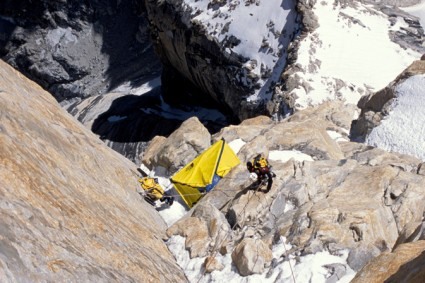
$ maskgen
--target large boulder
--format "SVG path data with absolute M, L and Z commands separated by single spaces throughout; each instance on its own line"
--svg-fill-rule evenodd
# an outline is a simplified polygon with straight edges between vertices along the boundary
M 208 254 L 210 241 L 208 227 L 211 223 L 206 223 L 203 219 L 196 217 L 186 217 L 173 224 L 167 231 L 167 235 L 170 237 L 174 235 L 178 235 L 186 238 L 185 243 L 185 247 L 189 252 L 189 258 L 206 256 Z
M 258 274 L 263 272 L 265 267 L 269 266 L 271 262 L 272 258 L 272 253 L 268 246 L 260 239 L 246 238 L 237 245 L 232 253 L 232 259 L 239 272 L 242 276 L 246 276 L 254 274 Z
M 211 145 L 211 136 L 207 129 L 202 124 L 197 117 L 192 117 L 182 123 L 180 127 L 175 131 L 165 140 L 161 140 L 160 138 L 156 138 L 151 142 L 142 159 L 142 163 L 152 169 L 152 168 L 160 166 L 166 168 L 171 175 L 195 158 L 199 154 Z M 160 146 L 157 145 L 158 141 L 160 142 Z
M 173 224 L 167 231 L 168 236 L 178 235 L 186 237 L 185 248 L 189 251 L 189 255 L 192 259 L 193 257 L 206 256 L 209 251 L 216 252 L 223 248 L 226 249 L 226 246 L 231 239 L 229 236 L 231 233 L 229 224 L 223 214 L 216 208 L 207 202 L 202 202 L 195 206 L 192 212 Z M 213 263 L 211 268 L 216 265 Z
M 50 92 L 59 101 L 71 100 L 75 103 L 76 99 L 86 98 L 93 95 L 103 94 L 123 83 L 137 79 L 146 80 L 160 75 L 161 69 L 160 62 L 155 54 L 150 38 L 147 21 L 143 5 L 131 2 L 110 0 L 104 1 L 95 0 L 85 3 L 74 1 L 37 1 L 25 0 L 23 1 L 6 1 L 0 7 L 0 25 L 6 27 L 0 31 L 0 56 L 7 62 Z

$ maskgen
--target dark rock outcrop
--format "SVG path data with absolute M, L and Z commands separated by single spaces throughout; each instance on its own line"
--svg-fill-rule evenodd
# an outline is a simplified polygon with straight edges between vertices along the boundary
M 278 64 L 270 69 L 265 62 L 257 62 L 256 58 L 251 58 L 233 51 L 234 47 L 245 44 L 255 46 L 258 42 L 251 42 L 252 38 L 237 38 L 228 31 L 229 27 L 237 18 L 232 19 L 232 10 L 238 9 L 241 4 L 225 3 L 230 8 L 220 10 L 212 3 L 208 6 L 207 11 L 191 7 L 182 1 L 167 1 L 147 0 L 146 5 L 147 13 L 155 42 L 156 49 L 164 65 L 164 73 L 163 82 L 166 87 L 174 86 L 185 81 L 187 85 L 195 85 L 200 91 L 199 96 L 203 92 L 225 107 L 230 108 L 240 120 L 269 112 L 267 105 L 268 99 L 261 98 L 257 101 L 251 101 L 246 98 L 255 93 L 262 92 L 264 97 L 271 95 L 272 90 L 268 88 L 262 80 L 267 81 L 273 68 L 277 68 Z M 269 23 L 270 34 L 274 32 L 282 46 L 280 50 L 264 50 L 260 48 L 259 53 L 266 52 L 273 53 L 277 61 L 285 58 L 286 47 L 297 31 L 298 26 L 294 24 L 296 12 L 295 8 L 283 4 L 275 9 L 288 10 L 287 23 L 283 30 L 273 30 L 274 23 Z M 212 31 L 208 23 L 202 22 L 196 18 L 200 13 L 211 13 L 207 16 L 213 18 L 229 18 L 227 25 L 214 27 L 216 31 Z M 262 2 L 255 4 L 249 3 L 245 5 L 252 5 L 252 13 L 262 13 Z M 165 94 L 170 101 L 177 98 L 173 87 L 173 91 L 165 90 Z M 255 69 L 260 64 L 264 67 L 259 74 Z M 257 39 L 265 38 L 268 34 L 257 34 Z M 217 15 L 211 16 L 215 10 Z
M 0 54 L 1 58 L 49 91 L 59 101 L 68 100 L 74 98 L 84 98 L 109 91 L 124 82 L 139 78 L 146 81 L 160 74 L 161 66 L 152 47 L 143 5 L 132 1 L 66 1 L 11 1 L 5 0 L 0 7 Z
M 399 45 L 404 48 L 414 50 L 420 53 L 425 53 L 425 37 L 424 30 L 421 25 L 418 18 L 403 11 L 394 7 L 382 6 L 384 7 L 379 7 L 379 10 L 388 15 L 391 25 L 394 26 L 401 18 L 408 26 L 395 31 L 391 30 L 389 32 L 391 40 Z

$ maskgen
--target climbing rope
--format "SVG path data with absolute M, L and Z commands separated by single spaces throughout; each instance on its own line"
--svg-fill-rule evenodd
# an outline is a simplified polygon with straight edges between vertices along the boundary
M 235 228 L 238 223 L 238 221 L 235 221 L 234 225 L 231 228 L 220 243 L 221 244 L 217 245 L 218 242 L 217 241 L 213 248 L 213 251 L 210 256 L 214 258 L 217 253 L 217 247 L 220 247 L 227 239 L 231 231 Z M 237 219 L 244 213 L 246 208 L 252 197 L 253 196 L 256 194 L 254 193 L 250 195 L 245 205 L 241 211 L 238 215 Z M 201 279 L 205 276 L 206 271 L 209 264 L 210 263 L 206 263 L 206 265 L 202 272 L 202 273 L 198 281 L 197 282 L 199 283 Z M 254 191 L 257 192 L 260 188 L 261 186 L 260 186 Z M 221 230 L 223 223 L 220 227 L 220 231 Z
M 211 257 L 215 257 L 217 253 L 219 247 L 223 246 L 222 245 L 227 239 L 229 235 L 235 228 L 238 223 L 237 218 L 238 220 L 240 216 L 244 214 L 247 207 L 251 199 L 255 194 L 255 193 L 259 191 L 263 184 L 259 184 L 257 188 L 255 189 L 254 193 L 250 195 L 246 203 L 240 212 L 237 216 L 235 222 L 229 231 L 225 236 L 219 243 L 217 240 L 210 254 Z M 296 283 L 296 281 L 293 269 L 289 258 L 287 249 L 286 248 L 285 243 L 283 243 L 285 251 L 285 255 L 288 259 L 288 263 L 291 271 L 291 273 L 294 283 Z M 208 262 L 207 262 L 203 270 L 199 279 L 198 279 L 197 283 L 199 283 L 205 275 L 205 274 L 210 263 Z M 222 223 L 219 230 L 221 230 L 223 224 Z M 232 203 L 234 200 L 233 198 Z
M 283 244 L 285 251 L 285 255 L 288 259 L 288 263 L 290 268 L 292 277 L 294 281 L 294 283 L 296 283 L 296 281 L 294 273 L 290 260 L 288 256 L 288 251 L 287 251 L 285 243 L 283 243 Z
M 250 195 L 246 203 L 240 212 L 237 216 L 235 222 L 229 231 L 221 241 L 216 241 L 211 253 L 210 254 L 211 257 L 215 257 L 218 251 L 218 247 L 222 246 L 227 239 L 229 235 L 235 228 L 238 223 L 237 219 L 239 219 L 242 214 L 244 214 L 247 207 L 251 199 L 260 189 L 265 183 L 261 182 L 255 190 L 254 193 Z M 294 283 L 296 283 L 294 272 L 290 261 L 288 256 L 288 252 L 284 242 L 285 255 L 288 259 L 288 263 L 291 271 L 291 273 Z M 197 282 L 199 283 L 205 275 L 205 274 L 210 263 L 207 262 Z M 215 192 L 223 192 L 240 191 L 240 189 L 225 189 L 221 190 L 215 190 Z M 174 196 L 176 197 L 183 196 L 200 195 L 198 194 L 169 194 L 169 196 Z M 240 180 L 246 180 L 246 178 L 234 178 L 226 177 L 227 179 Z M 218 230 L 222 230 L 222 224 Z M 206 192 L 203 192 L 202 195 L 206 195 Z M 249 190 L 249 187 L 245 188 L 245 189 Z M 167 189 L 168 192 L 169 185 Z M 233 198 L 232 202 L 235 200 Z M 217 234 L 218 236 L 218 231 Z

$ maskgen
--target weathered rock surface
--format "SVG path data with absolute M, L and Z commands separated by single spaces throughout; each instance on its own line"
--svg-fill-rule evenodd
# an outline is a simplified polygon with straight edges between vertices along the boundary
M 113 281 L 164 282 L 185 282 L 186 278 L 163 242 L 166 225 L 154 209 L 143 201 L 136 192 L 137 176 L 135 165 L 111 149 L 60 107 L 50 94 L 17 72 L 4 62 L 0 60 L 0 164 L 0 282 L 109 282 Z
M 340 102 L 328 102 L 313 108 L 300 111 L 279 123 L 262 116 L 247 120 L 239 126 L 231 126 L 212 136 L 213 140 L 224 137 L 228 143 L 237 140 L 244 143 L 237 154 L 243 163 L 234 169 L 194 207 L 194 212 L 199 207 L 216 207 L 226 217 L 231 229 L 226 232 L 227 243 L 218 247 L 208 247 L 206 257 L 215 252 L 240 254 L 242 247 L 237 247 L 241 242 L 261 240 L 270 249 L 282 235 L 293 246 L 291 253 L 305 255 L 322 251 L 338 254 L 349 249 L 347 260 L 349 268 L 357 272 L 374 258 L 406 242 L 423 238 L 422 217 L 425 210 L 424 175 L 418 174 L 423 161 L 411 156 L 389 152 L 366 145 L 348 141 L 347 136 L 355 108 Z M 273 179 L 272 189 L 267 193 L 253 187 L 244 164 L 258 152 L 268 155 L 277 177 Z M 248 252 L 242 260 L 240 256 L 233 256 L 233 261 L 240 273 L 246 275 L 263 271 L 250 262 L 255 262 L 256 255 Z M 295 150 L 303 154 L 306 160 L 270 158 L 274 151 Z M 328 267 L 335 277 L 344 275 L 347 271 L 347 266 L 343 268 Z M 181 229 L 178 235 L 184 235 L 186 229 L 194 230 L 180 221 L 174 224 Z M 212 223 L 211 217 L 199 214 L 197 218 L 205 222 L 202 226 Z
M 207 273 L 211 273 L 213 271 L 218 270 L 222 270 L 224 269 L 224 265 L 219 262 L 216 258 L 212 257 L 208 257 L 205 259 L 204 266 L 204 267 Z

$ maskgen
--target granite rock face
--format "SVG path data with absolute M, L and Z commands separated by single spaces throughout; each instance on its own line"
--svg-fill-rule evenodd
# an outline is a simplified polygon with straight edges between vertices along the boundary
M 112 150 L 58 105 L 51 95 L 0 60 L 0 164 L 0 282 L 109 282 L 114 281 L 185 282 L 186 278 L 163 242 L 166 225 L 156 211 L 137 194 L 137 172 L 134 164 L 116 152 Z

